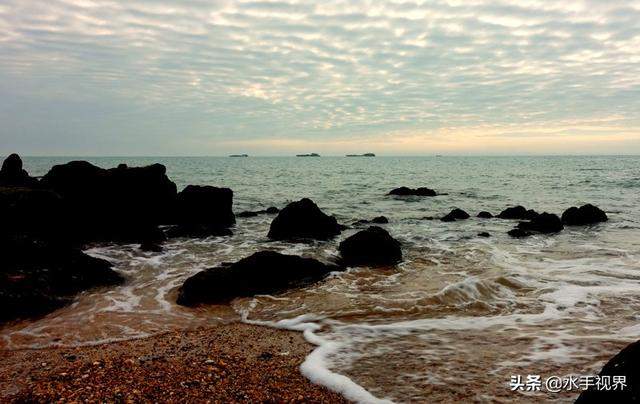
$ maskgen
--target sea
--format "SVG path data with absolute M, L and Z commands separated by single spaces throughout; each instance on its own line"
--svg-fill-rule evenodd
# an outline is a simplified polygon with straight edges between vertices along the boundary
M 266 237 L 273 215 L 237 219 L 232 236 L 201 239 L 174 239 L 167 242 L 163 253 L 144 253 L 135 245 L 104 244 L 91 247 L 87 253 L 109 260 L 127 280 L 122 286 L 84 292 L 69 306 L 36 320 L 14 323 L 0 329 L 0 346 L 7 349 L 94 344 L 149 336 L 171 330 L 214 326 L 221 323 L 238 321 L 300 331 L 315 348 L 300 367 L 303 374 L 314 382 L 322 384 L 357 402 L 572 402 L 580 392 L 570 386 L 560 392 L 514 389 L 513 378 L 596 375 L 606 359 L 640 336 L 640 156 L 526 156 L 474 157 L 433 156 L 429 157 L 326 157 L 308 158 L 286 157 L 99 157 L 24 157 L 25 168 L 33 175 L 44 175 L 52 165 L 80 158 L 105 168 L 124 163 L 133 166 L 162 162 L 179 190 L 189 184 L 229 187 L 234 191 L 234 211 L 258 210 L 308 197 L 343 224 L 384 215 L 390 220 L 384 227 L 402 244 L 404 259 L 398 266 L 373 269 L 365 267 L 350 268 L 313 285 L 279 294 L 236 299 L 232 303 L 191 309 L 176 305 L 176 291 L 185 279 L 203 269 L 243 258 L 262 249 L 335 261 L 339 242 L 361 228 L 351 227 L 333 240 L 303 244 L 271 241 Z M 601 207 L 611 220 L 597 225 L 567 228 L 559 234 L 513 239 L 506 234 L 517 222 L 474 217 L 482 209 L 496 214 L 508 206 L 519 205 L 560 215 L 566 208 L 588 203 Z M 429 187 L 445 195 L 434 197 L 392 197 L 385 194 L 398 186 Z M 436 220 L 457 206 L 472 215 L 468 220 L 447 223 Z M 478 232 L 489 232 L 490 238 L 479 237 Z

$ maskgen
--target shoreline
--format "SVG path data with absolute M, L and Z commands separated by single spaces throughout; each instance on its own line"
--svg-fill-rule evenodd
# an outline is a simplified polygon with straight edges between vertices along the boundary
M 302 333 L 242 323 L 228 323 L 214 327 L 175 331 L 143 338 L 88 346 L 6 350 L 0 350 L 0 401 L 7 402 L 103 401 L 112 402 L 138 402 L 151 401 L 174 402 L 291 402 L 348 403 L 344 397 L 310 381 L 301 374 L 300 366 L 314 347 L 305 340 Z

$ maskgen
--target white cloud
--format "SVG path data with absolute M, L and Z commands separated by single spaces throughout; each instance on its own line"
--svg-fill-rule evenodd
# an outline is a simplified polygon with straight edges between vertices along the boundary
M 3 146 L 10 147 L 26 139 L 56 142 L 65 135 L 73 143 L 89 126 L 104 137 L 139 139 L 139 148 L 162 136 L 141 132 L 150 118 L 165 121 L 166 137 L 179 136 L 208 140 L 208 144 L 256 139 L 309 137 L 317 141 L 342 141 L 355 133 L 377 136 L 401 130 L 428 135 L 439 128 L 459 126 L 483 128 L 486 124 L 532 126 L 571 120 L 578 122 L 615 115 L 636 123 L 640 115 L 640 7 L 627 1 L 578 0 L 569 2 L 535 0 L 331 1 L 291 0 L 262 1 L 202 0 L 178 1 L 142 0 L 123 2 L 110 0 L 6 0 L 0 7 L 0 89 L 20 102 L 19 107 L 0 103 L 3 121 L 10 121 L 2 130 Z M 32 123 L 33 111 L 51 104 L 60 104 Z M 91 113 L 78 117 L 77 103 L 93 106 Z M 191 120 L 187 129 L 178 119 Z

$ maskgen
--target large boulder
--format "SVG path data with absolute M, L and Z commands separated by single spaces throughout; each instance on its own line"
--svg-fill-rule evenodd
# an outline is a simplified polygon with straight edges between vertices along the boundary
M 435 190 L 425 187 L 421 187 L 414 189 L 403 186 L 403 187 L 396 188 L 390 191 L 387 195 L 404 196 L 438 196 Z
M 43 315 L 71 302 L 75 294 L 94 287 L 116 285 L 123 282 L 123 278 L 111 269 L 111 264 L 107 261 L 89 256 L 78 249 L 63 242 L 61 243 L 39 239 L 29 236 L 0 236 L 0 242 L 5 248 L 0 269 L 0 307 L 0 322 Z
M 37 185 L 38 181 L 34 178 L 30 177 L 27 172 L 23 168 L 23 164 L 21 158 L 15 153 L 8 156 L 3 162 L 0 172 L 0 186 L 11 187 L 32 187 Z
M 202 237 L 226 235 L 232 234 L 229 228 L 235 224 L 235 216 L 232 209 L 233 201 L 233 191 L 228 188 L 221 188 L 210 186 L 202 186 L 190 185 L 178 194 L 175 211 L 175 221 L 178 225 L 170 229 L 168 233 L 170 237 Z
M 527 222 L 520 222 L 517 227 L 526 231 L 549 234 L 550 233 L 556 233 L 562 231 L 564 227 L 561 220 L 557 215 L 545 212 L 536 216 L 531 220 Z
M 489 219 L 495 217 L 490 212 L 486 211 L 482 211 L 478 213 L 476 217 L 484 219 Z
M 193 306 L 204 303 L 225 303 L 237 297 L 246 297 L 258 294 L 274 294 L 290 288 L 306 285 L 321 280 L 331 272 L 339 269 L 339 267 L 328 265 L 314 259 L 282 254 L 270 251 L 262 251 L 229 265 L 204 270 L 188 278 L 180 288 L 177 303 L 186 306 Z
M 66 239 L 66 224 L 64 220 L 65 211 L 62 199 L 59 195 L 52 191 L 33 188 L 11 187 L 0 187 L 0 235 L 14 235 L 18 234 L 59 239 Z
M 527 209 L 520 205 L 513 207 L 509 207 L 502 211 L 497 217 L 503 219 L 508 219 L 525 220 L 527 213 Z
M 343 263 L 348 266 L 383 266 L 396 264 L 402 260 L 402 253 L 400 243 L 389 235 L 387 231 L 377 226 L 372 226 L 367 229 L 359 232 L 349 237 L 340 243 L 339 248 Z
M 598 389 L 597 384 L 582 392 L 575 402 L 577 404 L 624 403 L 640 403 L 640 341 L 636 341 L 623 349 L 605 364 L 598 376 L 602 381 L 601 386 L 606 378 L 608 380 L 609 390 Z M 625 388 L 616 383 L 615 377 L 624 379 Z M 612 387 L 616 385 L 615 389 Z
M 599 208 L 591 204 L 587 204 L 580 207 L 571 207 L 563 212 L 562 217 L 562 222 L 566 225 L 572 226 L 579 225 L 588 225 L 607 221 L 608 218 L 605 212 Z
M 499 218 L 504 219 L 527 220 L 531 220 L 539 215 L 535 210 L 531 209 L 527 210 L 524 206 L 518 205 L 519 206 L 509 207 L 496 216 Z
M 168 179 L 165 167 L 159 163 L 143 167 L 128 167 L 123 164 L 111 169 L 103 169 L 85 161 L 73 161 L 68 163 L 54 166 L 40 181 L 40 187 L 53 190 L 63 198 L 65 206 L 68 211 L 68 226 L 81 242 L 105 240 L 114 241 L 144 241 L 164 237 L 158 230 L 157 225 L 169 222 L 169 213 L 175 202 L 177 192 L 175 184 Z
M 299 201 L 291 203 L 281 210 L 276 218 L 272 221 L 268 235 L 269 238 L 279 240 L 302 241 L 306 239 L 312 239 L 325 240 L 340 234 L 341 230 L 340 226 L 337 221 L 333 216 L 329 216 L 322 212 L 314 202 L 307 198 L 304 198 Z
M 458 208 L 456 208 L 449 212 L 448 214 L 441 218 L 441 221 L 446 222 L 452 222 L 458 220 L 464 220 L 469 218 L 471 216 L 466 212 Z

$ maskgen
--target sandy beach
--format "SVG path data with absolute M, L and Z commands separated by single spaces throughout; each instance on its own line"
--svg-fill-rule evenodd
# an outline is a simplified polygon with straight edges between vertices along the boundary
M 341 396 L 310 382 L 299 373 L 299 366 L 312 348 L 299 333 L 237 323 L 184 332 L 173 332 L 147 338 L 92 346 L 40 349 L 0 350 L 0 401 L 7 402 L 268 402 L 295 402 L 332 403 L 347 402 Z

